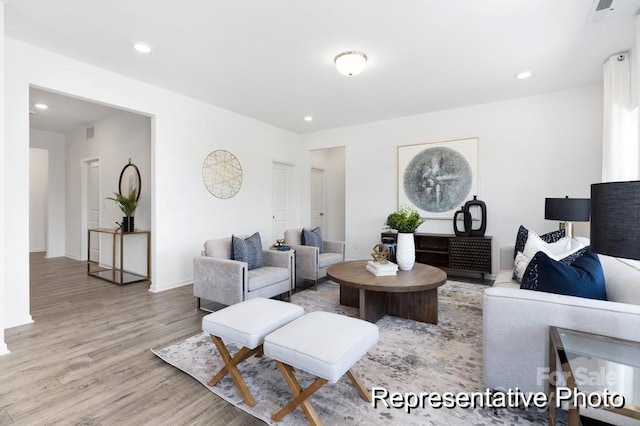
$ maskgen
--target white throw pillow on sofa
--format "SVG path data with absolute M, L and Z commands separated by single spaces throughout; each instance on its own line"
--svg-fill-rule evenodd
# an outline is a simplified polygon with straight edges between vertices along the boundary
M 533 232 L 529 231 L 529 235 L 523 252 L 518 252 L 514 261 L 514 279 L 520 282 L 530 261 L 538 251 L 542 251 L 554 260 L 560 260 L 568 256 L 585 247 L 578 239 L 566 237 L 552 243 L 547 243 L 541 239 L 538 235 Z

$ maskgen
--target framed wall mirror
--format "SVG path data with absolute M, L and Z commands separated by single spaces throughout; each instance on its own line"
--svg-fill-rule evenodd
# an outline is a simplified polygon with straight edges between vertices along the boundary
M 122 169 L 119 180 L 119 191 L 120 195 L 127 196 L 131 191 L 135 189 L 137 194 L 136 201 L 139 200 L 141 191 L 141 177 L 140 172 L 137 166 L 129 159 L 129 163 Z

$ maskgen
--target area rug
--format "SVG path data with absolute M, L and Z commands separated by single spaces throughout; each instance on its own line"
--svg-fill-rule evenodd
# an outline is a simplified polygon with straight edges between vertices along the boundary
M 384 388 L 391 392 L 408 393 L 485 392 L 482 382 L 482 295 L 485 287 L 477 284 L 449 281 L 439 289 L 439 323 L 435 325 L 389 316 L 385 316 L 376 323 L 379 328 L 379 342 L 353 368 L 369 390 L 373 387 Z M 518 425 L 547 424 L 547 412 L 531 408 L 527 410 L 518 408 L 493 410 L 488 408 L 434 408 L 428 404 L 423 408 L 407 409 L 379 404 L 375 407 L 361 399 L 346 374 L 338 383 L 326 385 L 311 397 L 311 402 L 325 425 Z M 253 408 L 243 402 L 232 381 L 228 376 L 211 388 L 205 384 L 222 367 L 222 362 L 208 334 L 200 333 L 187 339 L 153 351 L 161 359 L 190 375 L 220 397 L 269 424 L 275 424 L 270 417 L 292 398 L 291 392 L 273 361 L 267 357 L 251 358 L 242 363 L 239 368 L 257 402 Z M 302 306 L 306 312 L 321 310 L 357 317 L 357 309 L 339 305 L 339 286 L 329 280 L 319 284 L 317 290 L 305 290 L 292 296 L 292 302 Z M 282 425 L 303 425 L 308 423 L 301 409 L 297 408 L 276 424 Z M 313 378 L 304 372 L 296 370 L 296 375 L 305 388 Z M 229 345 L 233 353 L 239 348 Z

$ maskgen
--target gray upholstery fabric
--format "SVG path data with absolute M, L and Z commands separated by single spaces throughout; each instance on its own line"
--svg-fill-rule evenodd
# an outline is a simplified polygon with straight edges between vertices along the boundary
M 205 299 L 228 305 L 244 300 L 244 295 L 246 287 L 246 276 L 247 272 L 246 263 L 227 259 L 218 259 L 206 256 L 199 256 L 194 259 L 193 265 L 194 267 L 194 296 Z
M 211 257 L 225 259 L 231 259 L 231 237 L 227 237 L 229 238 L 215 239 L 205 241 L 204 245 L 205 251 L 205 255 Z
M 204 244 L 204 255 L 195 257 L 193 263 L 194 283 L 193 288 L 194 296 L 227 305 L 234 304 L 255 297 L 263 297 L 270 298 L 292 290 L 295 264 L 294 253 L 290 251 L 263 250 L 263 259 L 264 267 L 248 271 L 247 263 L 230 259 L 231 255 L 231 237 L 226 238 L 207 240 Z
M 279 267 L 264 266 L 262 267 L 253 269 L 248 271 L 248 291 L 250 292 L 278 283 L 282 281 L 286 281 L 290 279 L 290 274 L 288 269 Z
M 316 282 L 321 278 L 325 277 L 327 266 L 345 261 L 345 242 L 341 241 L 325 240 L 323 242 L 324 253 L 320 254 L 318 247 L 301 245 L 301 240 L 302 228 L 286 230 L 284 235 L 285 239 L 285 244 L 290 245 L 295 251 L 295 269 L 297 278 L 309 280 Z
M 334 264 L 339 263 L 345 261 L 341 253 L 332 253 L 326 252 L 319 255 L 319 269 L 326 268 Z
M 302 243 L 301 237 L 302 235 L 302 228 L 298 228 L 300 229 L 294 229 L 286 230 L 284 235 L 285 239 L 285 244 L 287 244 L 293 246 L 301 245 Z

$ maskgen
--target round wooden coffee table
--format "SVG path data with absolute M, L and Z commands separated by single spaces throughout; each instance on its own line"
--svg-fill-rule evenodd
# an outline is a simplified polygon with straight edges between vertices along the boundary
M 398 271 L 397 275 L 391 276 L 376 276 L 366 270 L 367 260 L 358 260 L 345 262 L 330 266 L 327 270 L 327 276 L 340 285 L 340 304 L 353 307 L 358 307 L 360 311 L 360 318 L 374 323 L 386 314 L 434 324 L 438 324 L 438 304 L 437 300 L 438 288 L 447 282 L 447 274 L 440 269 L 424 264 L 416 263 L 411 271 Z

